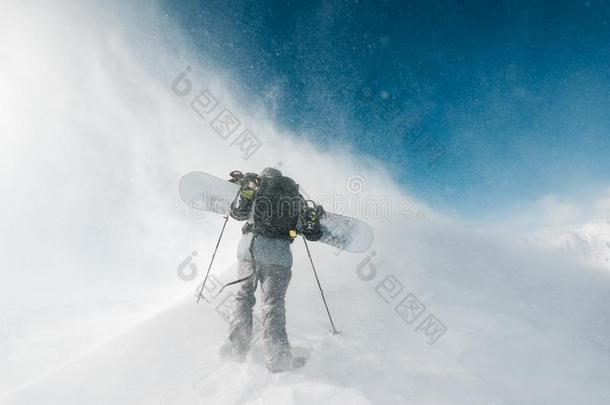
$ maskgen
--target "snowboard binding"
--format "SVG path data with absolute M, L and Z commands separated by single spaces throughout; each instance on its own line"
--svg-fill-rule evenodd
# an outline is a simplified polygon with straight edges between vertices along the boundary
M 326 214 L 322 206 L 316 204 L 311 200 L 306 200 L 300 216 L 299 232 L 309 240 L 314 241 L 318 240 L 322 237 L 323 229 L 319 221 L 326 216 Z

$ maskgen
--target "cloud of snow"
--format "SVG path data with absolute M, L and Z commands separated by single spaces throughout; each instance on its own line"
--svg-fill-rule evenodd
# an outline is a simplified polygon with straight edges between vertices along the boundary
M 538 201 L 537 205 L 542 215 L 542 220 L 546 223 L 554 224 L 563 223 L 572 223 L 577 221 L 582 217 L 583 213 L 577 205 L 566 200 L 556 195 L 547 195 Z
M 597 199 L 594 204 L 597 215 L 606 218 L 610 218 L 610 188 L 608 188 L 603 196 Z

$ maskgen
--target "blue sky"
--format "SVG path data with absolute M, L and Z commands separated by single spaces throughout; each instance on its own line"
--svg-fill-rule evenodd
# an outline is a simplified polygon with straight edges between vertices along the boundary
M 350 142 L 356 150 L 382 159 L 398 180 L 434 206 L 454 209 L 466 215 L 491 213 L 528 203 L 550 193 L 573 195 L 607 188 L 610 178 L 610 1 L 493 1 L 230 1 L 208 0 L 165 3 L 165 12 L 183 27 L 205 60 L 221 67 L 236 79 L 237 91 L 249 99 L 266 102 L 280 124 L 305 135 L 320 144 Z

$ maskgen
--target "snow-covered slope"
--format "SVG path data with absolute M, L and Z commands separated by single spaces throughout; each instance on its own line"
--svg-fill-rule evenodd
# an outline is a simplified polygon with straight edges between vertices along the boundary
M 551 230 L 544 230 L 527 240 L 539 245 L 558 249 L 567 253 L 587 263 L 610 269 L 610 220 L 605 220 L 589 223 L 571 230 L 558 232 Z
M 606 404 L 610 398 L 610 348 L 607 337 L 610 333 L 607 309 L 610 304 L 610 281 L 606 274 L 568 265 L 554 259 L 456 230 L 447 224 L 431 222 L 425 225 L 376 224 L 375 254 L 334 256 L 325 246 L 313 246 L 329 303 L 341 335 L 332 336 L 302 246 L 294 245 L 296 264 L 287 302 L 289 335 L 296 352 L 310 357 L 305 369 L 278 375 L 269 374 L 264 367 L 258 342 L 244 364 L 220 362 L 216 352 L 226 335 L 226 323 L 217 311 L 227 294 L 196 306 L 191 296 L 63 368 L 3 398 L 5 404 L 109 404 L 311 404 L 353 403 L 358 404 Z M 409 325 L 395 313 L 396 304 L 408 293 L 413 294 L 427 307 L 421 317 Z M 431 313 L 448 329 L 433 345 L 418 324 Z M 234 267 L 216 275 L 222 280 L 233 278 Z M 400 284 L 402 289 L 388 287 Z

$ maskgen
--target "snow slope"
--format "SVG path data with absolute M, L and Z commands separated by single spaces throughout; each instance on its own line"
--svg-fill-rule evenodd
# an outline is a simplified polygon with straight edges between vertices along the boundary
M 325 246 L 315 246 L 314 250 L 333 315 L 342 334 L 332 336 L 301 246 L 294 246 L 296 264 L 287 302 L 289 335 L 296 352 L 310 357 L 306 368 L 276 376 L 265 371 L 258 343 L 245 364 L 220 362 L 216 352 L 226 335 L 226 323 L 216 310 L 223 297 L 196 306 L 191 296 L 69 365 L 3 398 L 5 404 L 85 404 L 308 404 L 314 401 L 321 404 L 544 404 L 606 404 L 610 398 L 610 347 L 607 339 L 610 329 L 607 309 L 610 304 L 610 281 L 606 275 L 564 265 L 561 261 L 494 242 L 487 237 L 466 234 L 445 223 L 424 226 L 414 225 L 408 232 L 390 223 L 378 225 L 373 263 L 378 273 L 372 281 L 361 280 L 371 273 L 356 270 L 366 255 L 334 256 Z M 404 322 L 374 289 L 390 273 L 405 286 L 402 295 L 412 291 L 448 328 L 433 345 L 428 345 L 427 336 Z M 222 280 L 231 279 L 234 267 L 216 275 Z

